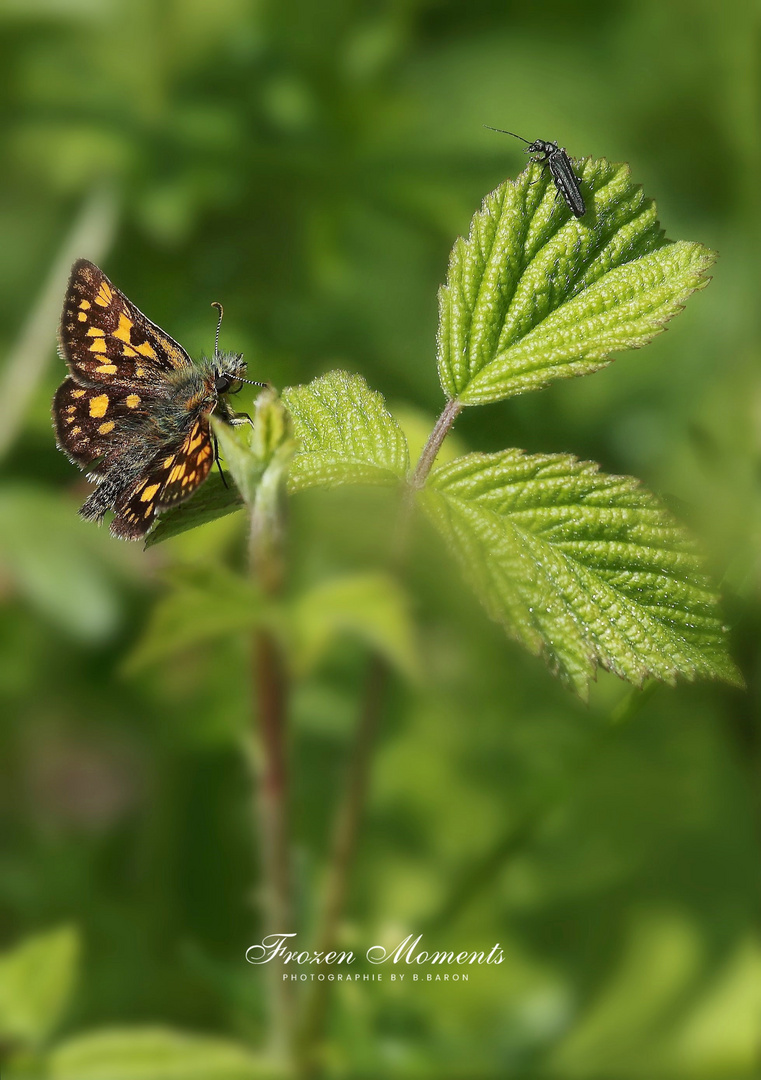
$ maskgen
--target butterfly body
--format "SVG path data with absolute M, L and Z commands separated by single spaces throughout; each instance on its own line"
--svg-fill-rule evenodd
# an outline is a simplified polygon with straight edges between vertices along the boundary
M 245 377 L 246 363 L 239 354 L 219 354 L 193 362 L 182 347 L 143 315 L 94 264 L 81 259 L 74 264 L 65 299 L 59 335 L 60 352 L 71 372 L 57 390 L 53 403 L 53 420 L 58 446 L 98 484 L 79 511 L 83 517 L 100 522 L 107 511 L 114 510 L 111 534 L 124 539 L 140 539 L 150 529 L 158 512 L 187 498 L 206 479 L 215 458 L 209 419 L 212 413 L 231 424 L 238 419 L 223 396 Z

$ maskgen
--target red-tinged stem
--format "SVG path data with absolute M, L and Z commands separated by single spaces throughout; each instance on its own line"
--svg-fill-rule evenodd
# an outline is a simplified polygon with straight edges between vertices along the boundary
M 252 662 L 257 721 L 254 737 L 254 765 L 263 881 L 262 904 L 265 935 L 291 932 L 293 921 L 291 887 L 287 737 L 288 684 L 279 642 L 267 628 L 259 628 L 254 632 Z M 277 483 L 272 486 L 261 484 L 251 514 L 250 555 L 251 573 L 266 596 L 275 597 L 281 592 L 285 573 L 283 546 L 284 523 L 281 491 Z M 296 1027 L 295 1014 L 296 1002 L 290 980 L 283 980 L 284 968 L 277 957 L 267 964 L 271 1021 L 271 1051 L 288 1064 L 293 1061 Z
M 288 932 L 292 929 L 292 918 L 288 802 L 288 774 L 286 748 L 287 687 L 278 646 L 268 631 L 255 631 L 253 646 L 253 665 L 258 719 L 256 763 L 257 803 L 263 877 L 262 903 L 265 935 Z M 276 959 L 268 965 L 267 975 L 270 980 L 272 1050 L 279 1057 L 290 1057 L 294 1032 L 294 1001 L 290 983 L 282 979 L 283 970 Z
M 449 399 L 438 419 L 423 449 L 411 479 L 411 487 L 416 490 L 423 486 L 434 463 L 442 444 L 452 427 L 463 406 L 457 399 Z

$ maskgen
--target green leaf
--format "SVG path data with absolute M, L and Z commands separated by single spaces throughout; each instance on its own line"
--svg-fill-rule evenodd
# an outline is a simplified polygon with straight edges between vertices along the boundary
M 299 447 L 292 464 L 288 484 L 289 492 L 295 492 L 314 486 L 333 487 L 352 483 L 393 484 L 409 470 L 409 454 L 404 434 L 387 409 L 381 395 L 369 389 L 363 377 L 335 370 L 304 386 L 285 388 L 282 397 L 291 415 Z
M 638 686 L 650 676 L 672 684 L 678 676 L 720 678 L 739 686 L 741 679 L 727 653 L 724 632 L 713 594 L 690 541 L 659 501 L 629 478 L 601 474 L 597 466 L 563 455 L 527 455 L 511 449 L 495 455 L 471 454 L 434 470 L 420 496 L 423 507 L 453 551 L 491 617 L 503 623 L 509 633 L 535 654 L 543 654 L 551 666 L 584 697 L 598 664 Z
M 133 674 L 204 642 L 259 625 L 264 617 L 265 604 L 251 581 L 221 569 L 210 569 L 195 574 L 179 572 L 172 575 L 172 591 L 155 605 L 144 633 L 124 664 L 125 673 Z
M 49 1080 L 266 1080 L 285 1077 L 285 1071 L 274 1063 L 251 1054 L 243 1046 L 220 1039 L 192 1035 L 160 1027 L 108 1029 L 76 1037 L 60 1045 L 50 1058 Z
M 172 508 L 161 514 L 155 527 L 148 535 L 145 542 L 145 548 L 164 541 L 198 526 L 225 516 L 240 510 L 244 504 L 241 496 L 234 484 L 231 474 L 226 471 L 224 483 L 218 473 L 213 473 L 191 499 Z
M 333 640 L 340 635 L 354 636 L 369 645 L 406 676 L 415 679 L 419 669 L 416 645 L 407 597 L 394 579 L 381 573 L 351 575 L 317 585 L 296 600 L 291 609 L 294 644 L 292 654 L 297 675 L 307 672 L 318 663 Z
M 17 1043 L 31 1047 L 39 1046 L 55 1028 L 70 999 L 76 977 L 79 957 L 79 939 L 75 930 L 69 927 L 62 928 L 28 938 L 9 952 L 0 955 L 0 1042 Z
M 629 168 L 600 158 L 575 162 L 588 210 L 580 220 L 572 217 L 555 190 L 547 170 L 533 163 L 514 181 L 507 181 L 488 196 L 474 217 L 467 240 L 459 238 L 452 251 L 446 285 L 439 291 L 438 372 L 444 393 L 464 404 L 483 404 L 546 386 L 551 381 L 594 371 L 612 361 L 612 353 L 648 343 L 682 307 L 690 293 L 708 283 L 704 275 L 716 256 L 698 243 L 666 241 L 657 219 L 655 206 L 631 180 Z

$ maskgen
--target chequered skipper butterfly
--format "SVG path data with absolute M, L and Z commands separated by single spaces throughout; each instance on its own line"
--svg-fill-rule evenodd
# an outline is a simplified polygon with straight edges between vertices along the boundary
M 223 395 L 241 388 L 247 365 L 240 354 L 220 354 L 218 350 L 219 323 L 214 356 L 194 363 L 182 347 L 142 314 L 94 264 L 81 258 L 74 264 L 65 298 L 59 334 L 59 351 L 71 371 L 59 387 L 53 401 L 53 420 L 58 446 L 98 484 L 79 511 L 84 518 L 101 522 L 107 510 L 115 511 L 109 530 L 116 537 L 136 540 L 148 533 L 157 513 L 187 498 L 206 478 L 217 453 L 208 418 L 212 412 L 228 423 L 247 422 L 232 411 Z

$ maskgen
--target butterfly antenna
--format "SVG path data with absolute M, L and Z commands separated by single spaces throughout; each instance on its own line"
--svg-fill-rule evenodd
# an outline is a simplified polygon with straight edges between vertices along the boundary
M 256 386 L 263 387 L 271 387 L 272 384 L 269 382 L 256 381 L 247 379 L 240 377 L 236 377 L 236 381 L 245 383 Z
M 215 308 L 219 311 L 219 318 L 216 330 L 215 339 L 215 361 L 218 357 L 219 353 L 218 345 L 221 327 L 224 311 L 222 304 L 218 302 L 212 302 L 211 306 Z
M 522 141 L 528 145 L 530 144 L 530 141 L 523 138 L 523 137 L 512 132 L 504 129 L 498 129 L 489 125 L 482 125 L 486 128 L 493 131 L 510 135 L 517 138 Z
M 211 306 L 217 308 L 219 312 L 219 317 L 215 337 L 215 360 L 217 360 L 219 355 L 218 345 L 222 320 L 224 312 L 222 304 L 218 302 L 212 302 Z M 268 382 L 264 382 L 249 380 L 236 375 L 235 381 L 245 383 L 256 386 L 265 387 L 272 385 Z

